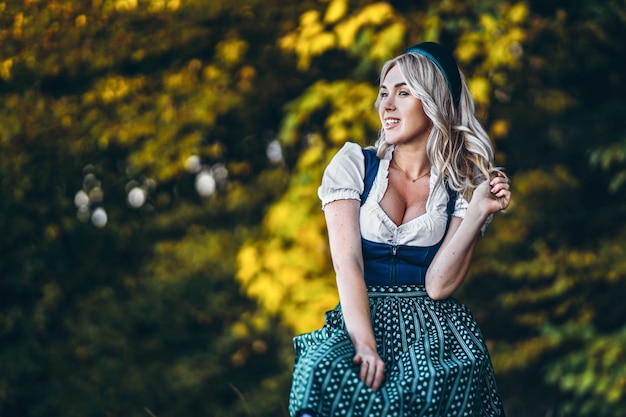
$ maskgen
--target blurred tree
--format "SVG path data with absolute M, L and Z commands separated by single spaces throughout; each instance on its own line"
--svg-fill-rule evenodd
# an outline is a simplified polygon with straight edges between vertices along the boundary
M 625 64 L 626 6 L 623 2 L 532 2 L 528 40 L 525 44 L 520 76 L 514 80 L 505 101 L 494 109 L 494 116 L 509 121 L 508 136 L 499 144 L 507 156 L 507 164 L 515 173 L 513 181 L 517 196 L 515 209 L 493 228 L 498 237 L 483 243 L 484 255 L 491 253 L 498 256 L 480 256 L 485 261 L 475 269 L 475 279 L 479 286 L 488 283 L 493 289 L 494 305 L 484 313 L 494 315 L 493 325 L 502 326 L 507 323 L 512 331 L 501 340 L 494 356 L 496 366 L 510 374 L 507 389 L 514 390 L 523 381 L 539 389 L 526 391 L 527 397 L 509 401 L 511 409 L 528 408 L 527 415 L 546 414 L 572 416 L 620 416 L 626 408 L 626 362 L 620 348 L 623 344 L 625 307 L 620 298 L 626 288 L 624 237 L 625 196 L 620 177 L 624 167 L 620 151 L 626 132 L 626 123 L 621 115 L 626 83 L 621 67 Z M 540 379 L 548 384 L 545 390 L 536 385 Z M 505 238 L 503 231 L 508 229 L 514 232 Z
M 282 105 L 307 81 L 303 76 L 286 77 L 294 63 L 282 55 L 275 41 L 307 5 L 284 1 L 269 2 L 252 0 L 234 2 L 155 0 L 105 0 L 89 2 L 30 1 L 0 3 L 0 231 L 0 416 L 173 415 L 248 416 L 285 415 L 289 356 L 280 324 L 243 295 L 234 278 L 237 247 L 262 218 L 265 205 L 285 190 L 290 160 L 274 139 Z

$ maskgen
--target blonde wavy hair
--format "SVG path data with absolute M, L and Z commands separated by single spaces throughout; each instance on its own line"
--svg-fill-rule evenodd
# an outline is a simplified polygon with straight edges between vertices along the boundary
M 421 100 L 425 114 L 433 123 L 427 143 L 427 154 L 430 161 L 435 167 L 438 173 L 438 182 L 447 181 L 449 187 L 469 200 L 474 189 L 483 181 L 496 175 L 502 170 L 494 165 L 494 150 L 487 134 L 475 115 L 475 105 L 464 77 L 460 71 L 462 88 L 459 105 L 455 108 L 446 78 L 436 64 L 427 57 L 416 53 L 406 53 L 384 63 L 380 77 L 381 83 L 394 65 L 398 67 L 412 95 Z M 375 144 L 378 156 L 383 157 L 390 145 L 385 140 L 385 132 L 382 128 Z M 380 95 L 375 104 L 377 111 L 380 105 Z

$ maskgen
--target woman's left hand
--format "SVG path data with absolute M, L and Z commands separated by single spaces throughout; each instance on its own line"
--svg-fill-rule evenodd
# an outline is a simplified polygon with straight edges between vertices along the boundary
M 503 173 L 499 172 L 497 176 L 490 181 L 485 181 L 476 188 L 472 199 L 478 197 L 478 199 L 482 204 L 488 215 L 505 209 L 509 206 L 511 199 L 511 193 L 508 179 Z

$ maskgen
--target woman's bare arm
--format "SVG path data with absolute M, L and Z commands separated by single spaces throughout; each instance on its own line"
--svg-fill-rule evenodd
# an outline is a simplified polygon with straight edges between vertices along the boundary
M 480 233 L 480 229 L 489 215 L 509 206 L 511 196 L 507 178 L 502 175 L 495 178 L 491 182 L 486 181 L 477 187 L 471 200 L 464 218 L 452 217 L 446 237 L 431 264 L 426 275 L 426 289 L 430 297 L 434 299 L 441 299 L 449 297 L 462 283 L 468 271 L 476 242 Z
M 358 200 L 337 200 L 326 205 L 324 210 L 328 231 L 331 254 L 336 277 L 339 296 L 347 330 L 355 349 L 354 362 L 360 364 L 360 377 L 372 390 L 376 391 L 382 383 L 384 372 L 384 363 L 378 354 L 370 317 L 370 310 L 366 287 L 363 274 L 363 261 L 361 240 L 359 224 L 359 214 L 360 206 Z

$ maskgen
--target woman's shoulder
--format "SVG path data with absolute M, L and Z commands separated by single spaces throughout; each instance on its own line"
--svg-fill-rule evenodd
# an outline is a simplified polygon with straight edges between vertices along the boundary
M 327 172 L 346 172 L 359 176 L 362 180 L 364 169 L 364 162 L 365 158 L 362 147 L 358 143 L 350 142 L 346 142 L 336 153 L 331 160 L 326 169 Z
M 358 160 L 363 158 L 363 147 L 357 143 L 353 142 L 346 142 L 338 151 L 335 156 L 341 155 L 346 158 Z
M 346 142 L 333 157 L 325 169 L 321 185 L 318 191 L 318 194 L 324 204 L 337 199 L 359 199 L 363 189 L 364 167 L 365 167 L 363 149 L 359 144 L 352 142 Z

